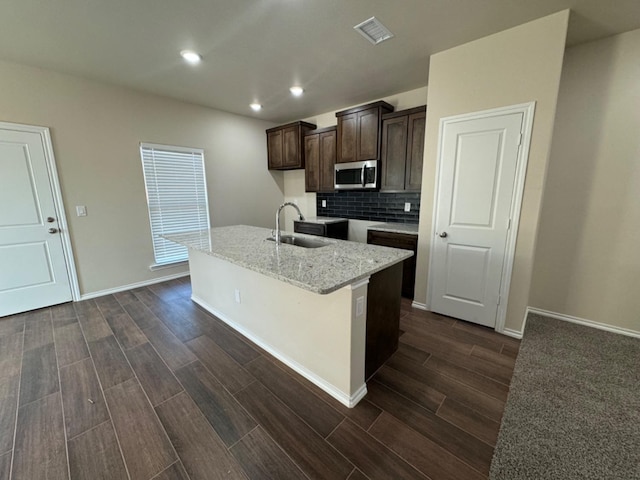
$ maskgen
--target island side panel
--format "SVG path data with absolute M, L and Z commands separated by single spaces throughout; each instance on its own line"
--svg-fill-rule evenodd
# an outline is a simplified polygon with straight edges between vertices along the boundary
M 367 310 L 366 335 L 366 350 L 365 379 L 369 379 L 391 356 L 398 349 L 399 329 L 403 268 L 403 264 L 399 263 L 372 275 L 369 280 Z
M 367 306 L 367 287 L 366 282 L 353 289 L 348 286 L 326 295 L 316 294 L 195 250 L 189 249 L 189 258 L 193 300 L 199 304 L 303 375 L 347 406 L 353 406 L 366 392 L 364 373 L 366 308 L 362 315 L 356 316 L 356 298 L 363 297 Z M 236 289 L 240 291 L 240 304 L 236 300 Z

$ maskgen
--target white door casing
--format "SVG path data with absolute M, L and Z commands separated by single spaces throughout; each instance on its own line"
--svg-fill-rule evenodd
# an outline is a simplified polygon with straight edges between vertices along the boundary
M 441 119 L 434 213 L 434 218 L 429 277 L 429 309 L 435 312 L 503 330 L 515 245 L 533 115 L 534 103 Z
M 48 129 L 0 122 L 0 214 L 0 317 L 64 302 L 79 298 L 76 275 Z

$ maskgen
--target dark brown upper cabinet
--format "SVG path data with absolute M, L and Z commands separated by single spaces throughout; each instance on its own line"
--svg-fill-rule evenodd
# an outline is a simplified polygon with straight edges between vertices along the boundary
M 305 162 L 305 191 L 310 192 L 326 192 L 334 190 L 334 166 L 336 158 L 336 150 L 337 128 L 334 126 L 321 129 L 308 131 L 304 138 Z
M 379 101 L 369 104 L 363 105 L 336 113 L 337 121 L 337 153 L 336 162 L 340 163 L 380 159 L 381 121 L 383 115 L 394 110 L 393 106 L 383 101 Z
M 315 129 L 317 126 L 306 122 L 299 121 L 266 130 L 267 138 L 268 160 L 268 168 L 278 170 L 301 169 L 305 167 L 305 154 L 303 146 L 303 138 L 307 131 Z
M 426 113 L 426 106 L 414 108 L 382 115 L 381 175 L 381 191 L 420 191 L 421 187 Z

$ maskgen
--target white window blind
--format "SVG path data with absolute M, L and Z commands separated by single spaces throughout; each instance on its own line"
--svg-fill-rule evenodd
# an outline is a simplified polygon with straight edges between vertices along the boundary
M 188 259 L 188 248 L 161 238 L 160 235 L 179 233 L 210 228 L 203 151 L 204 150 L 178 147 L 148 144 L 143 143 L 140 147 L 144 175 L 156 266 L 180 262 Z

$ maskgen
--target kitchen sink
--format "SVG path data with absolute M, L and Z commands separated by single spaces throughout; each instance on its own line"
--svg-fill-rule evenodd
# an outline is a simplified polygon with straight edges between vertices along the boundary
M 305 248 L 317 248 L 329 245 L 329 243 L 323 241 L 300 237 L 295 236 L 291 235 L 281 235 L 281 243 L 288 244 Z M 268 237 L 267 240 L 276 242 L 274 237 Z

